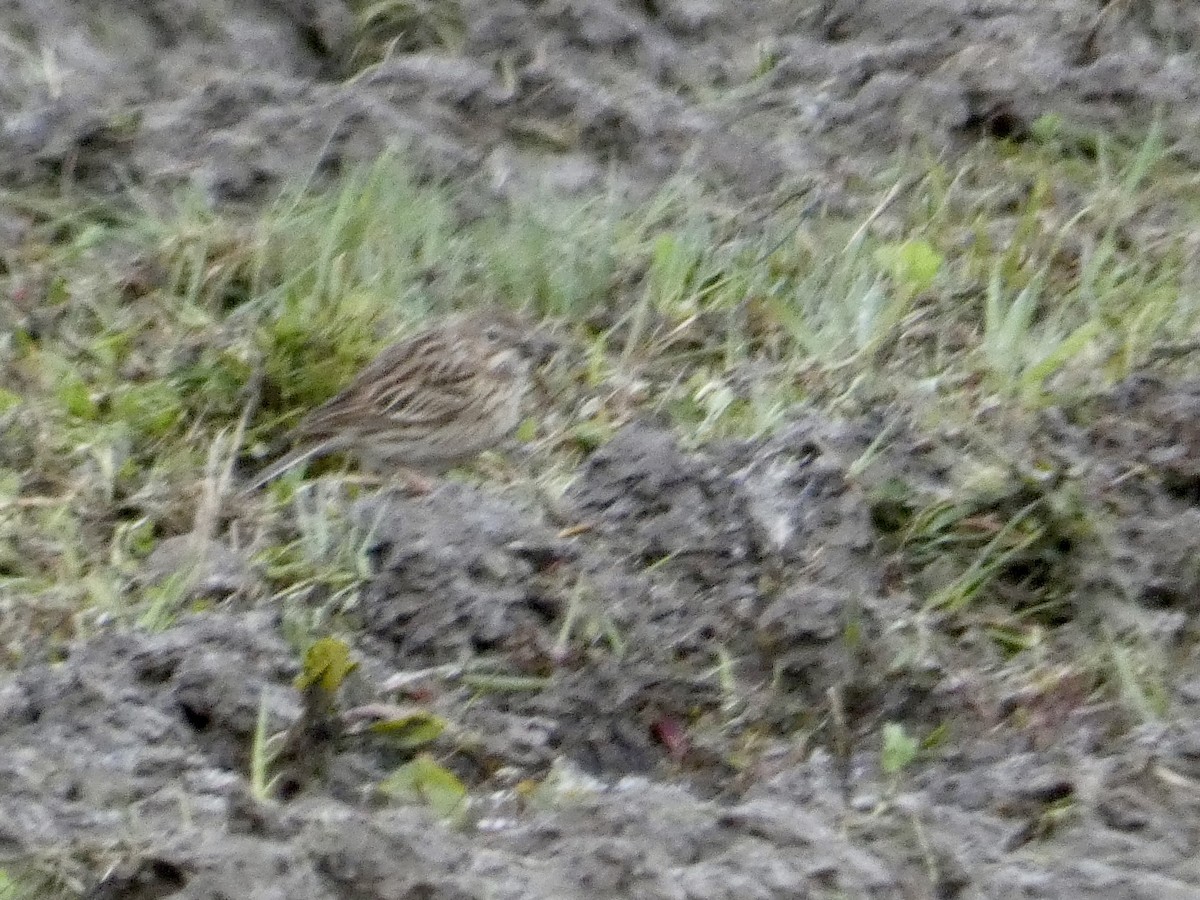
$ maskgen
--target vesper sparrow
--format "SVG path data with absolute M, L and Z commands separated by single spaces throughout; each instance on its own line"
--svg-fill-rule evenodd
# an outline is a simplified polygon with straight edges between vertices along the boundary
M 544 362 L 555 345 L 519 317 L 505 311 L 492 311 L 458 315 L 389 347 L 359 373 L 344 390 L 308 414 L 290 433 L 294 450 L 258 475 L 245 490 L 255 489 L 303 462 L 337 452 L 349 452 L 366 468 L 378 473 L 399 472 L 408 477 L 411 486 L 428 488 L 421 474 L 435 474 L 468 460 L 503 440 L 520 423 L 522 401 L 529 387 L 530 362 Z

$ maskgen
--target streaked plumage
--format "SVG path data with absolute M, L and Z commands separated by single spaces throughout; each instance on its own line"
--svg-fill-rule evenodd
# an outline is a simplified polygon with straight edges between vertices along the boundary
M 399 471 L 436 473 L 466 461 L 503 440 L 520 423 L 522 401 L 528 389 L 530 359 L 544 357 L 551 346 L 530 324 L 507 312 L 491 311 L 457 316 L 391 346 L 370 363 L 341 392 L 308 414 L 290 433 L 295 450 L 262 472 L 245 490 L 252 490 L 305 461 L 340 451 L 354 454 L 365 467 L 384 474 Z

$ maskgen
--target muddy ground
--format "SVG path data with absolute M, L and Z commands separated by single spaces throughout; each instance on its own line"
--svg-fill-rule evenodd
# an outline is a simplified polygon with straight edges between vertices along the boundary
M 536 184 L 569 191 L 593 191 L 611 179 L 650 189 L 681 169 L 754 198 L 792 180 L 813 181 L 832 199 L 847 180 L 870 174 L 900 146 L 933 153 L 991 136 L 1021 139 L 1043 114 L 1121 134 L 1139 134 L 1161 108 L 1167 135 L 1191 158 L 1200 156 L 1197 125 L 1200 80 L 1193 51 L 1200 33 L 1200 12 L 1188 0 L 1102 3 L 1077 0 L 866 0 L 734 4 L 705 0 L 634 2 L 475 0 L 413 3 L 413 21 L 398 33 L 356 29 L 349 5 L 331 0 L 227 0 L 220 2 L 75 3 L 11 0 L 0 13 L 6 40 L 0 50 L 0 171 L 7 185 L 49 180 L 106 188 L 194 183 L 221 201 L 263 198 L 285 177 L 334 174 L 398 141 L 407 145 L 433 173 L 454 176 L 486 169 L 501 192 Z
M 346 520 L 373 528 L 372 571 L 358 601 L 339 613 L 355 625 L 354 671 L 338 698 L 342 712 L 385 701 L 434 711 L 451 724 L 435 755 L 471 789 L 471 808 L 449 828 L 423 805 L 383 801 L 375 787 L 408 756 L 382 740 L 333 723 L 287 772 L 274 801 L 254 798 L 246 780 L 260 703 L 274 732 L 302 717 L 287 610 L 243 601 L 255 574 L 234 564 L 212 586 L 217 605 L 158 634 L 112 632 L 74 646 L 64 660 L 33 661 L 0 681 L 0 858 L 17 873 L 52 872 L 68 890 L 94 897 L 417 898 L 1180 898 L 1200 896 L 1200 669 L 1193 619 L 1199 579 L 1200 386 L 1135 377 L 1109 394 L 1020 423 L 993 423 L 1002 445 L 916 427 L 903 409 L 839 420 L 802 411 L 774 438 L 684 450 L 680 437 L 652 422 L 633 423 L 586 460 L 554 516 L 523 491 L 448 481 L 427 497 L 346 500 Z M 1158 105 L 1170 141 L 1197 156 L 1200 12 L 1191 2 L 1109 3 L 1057 0 L 721 4 L 707 0 L 429 4 L 380 63 L 384 39 L 364 41 L 343 4 L 321 0 L 117 4 L 14 0 L 0 9 L 0 172 L 7 184 L 160 192 L 187 181 L 218 202 L 258 202 L 289 177 L 330 177 L 399 140 L 436 176 L 487 174 L 497 195 L 531 188 L 587 193 L 613 177 L 634 191 L 651 189 L 682 168 L 745 200 L 810 182 L 829 201 L 901 147 L 952 151 L 988 136 L 1020 139 L 1042 114 L 1135 134 Z M 969 552 L 971 527 L 988 539 L 1019 513 L 1038 526 L 1005 563 L 983 603 L 953 616 L 914 600 L 910 585 L 954 578 L 900 543 L 913 514 L 948 497 L 967 504 L 954 545 Z M 1136 716 L 1137 703 L 1101 688 L 1129 631 L 1163 657 L 1159 716 Z M 886 771 L 882 737 L 889 722 L 928 744 L 897 773 Z M 1040 664 L 1017 671 L 991 634 L 1037 635 Z M 452 667 L 527 680 L 483 688 Z M 884 427 L 892 437 L 877 456 L 871 443 Z

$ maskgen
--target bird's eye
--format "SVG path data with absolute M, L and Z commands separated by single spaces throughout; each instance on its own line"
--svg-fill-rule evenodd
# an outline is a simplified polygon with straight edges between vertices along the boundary
M 494 343 L 498 342 L 501 338 L 501 334 L 500 329 L 494 326 L 489 326 L 484 331 L 484 336 L 487 341 Z

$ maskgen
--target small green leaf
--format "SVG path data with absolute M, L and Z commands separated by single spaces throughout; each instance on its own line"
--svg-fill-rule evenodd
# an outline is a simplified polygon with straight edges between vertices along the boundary
M 550 682 L 548 678 L 536 676 L 515 676 L 475 672 L 477 673 L 464 673 L 461 677 L 462 684 L 472 688 L 477 691 L 498 693 L 513 692 L 536 691 L 544 690 Z
M 930 287 L 943 266 L 944 258 L 930 243 L 920 240 L 909 240 L 903 242 L 886 244 L 878 248 L 874 255 L 877 263 L 896 283 L 912 293 L 918 293 Z
M 890 775 L 896 775 L 913 762 L 920 747 L 916 739 L 906 734 L 902 725 L 895 723 L 884 724 L 883 737 L 882 766 L 885 772 Z
M 261 801 L 271 797 L 278 778 L 271 776 L 269 771 L 275 757 L 268 732 L 268 711 L 266 689 L 261 694 L 251 753 L 251 789 L 255 797 Z
M 20 404 L 22 399 L 18 394 L 0 387 L 0 414 Z
M 1032 398 L 1041 388 L 1043 382 L 1074 358 L 1080 356 L 1089 344 L 1104 331 L 1105 325 L 1098 319 L 1083 323 L 1042 358 L 1032 365 L 1020 378 L 1027 397 Z
M 68 286 L 67 281 L 64 277 L 56 277 L 47 289 L 43 302 L 45 306 L 55 306 L 68 303 L 71 299 L 71 293 Z
M 309 647 L 305 655 L 302 673 L 296 677 L 296 685 L 298 689 L 303 690 L 313 685 L 317 685 L 330 694 L 335 693 L 349 673 L 355 669 L 357 664 L 350 660 L 349 649 L 344 642 L 334 638 L 325 638 L 317 641 Z
M 113 399 L 113 412 L 116 418 L 127 423 L 138 431 L 154 437 L 165 435 L 184 415 L 183 406 L 175 390 L 163 381 L 129 386 L 119 391 Z
M 1063 134 L 1064 122 L 1061 116 L 1053 113 L 1047 113 L 1038 117 L 1030 126 L 1030 135 L 1033 141 L 1039 144 L 1048 144 L 1059 138 Z
M 522 421 L 515 432 L 515 436 L 518 441 L 522 443 L 528 443 L 534 440 L 537 435 L 538 424 L 536 419 L 532 417 L 528 417 Z
M 761 42 L 756 49 L 757 59 L 755 67 L 750 77 L 750 81 L 756 81 L 762 78 L 774 70 L 781 60 L 781 55 L 779 51 Z
M 935 750 L 947 742 L 950 737 L 950 726 L 946 723 L 942 723 L 932 730 L 921 742 L 921 749 L 926 750 Z
M 412 761 L 401 766 L 379 785 L 379 790 L 387 796 L 398 801 L 424 803 L 441 816 L 450 817 L 460 809 L 467 797 L 467 789 L 460 779 L 447 769 L 436 762 L 427 754 L 422 754 Z
M 7 499 L 13 499 L 19 496 L 22 490 L 23 483 L 23 479 L 20 474 L 15 471 L 6 469 L 0 469 L 0 497 Z
M 863 642 L 863 629 L 861 621 L 854 619 L 846 623 L 843 633 L 843 642 L 848 649 L 854 650 L 862 646 Z
M 612 437 L 613 431 L 612 426 L 606 423 L 593 420 L 585 420 L 574 425 L 569 432 L 570 436 L 581 449 L 591 451 L 604 444 Z
M 69 415 L 86 420 L 94 420 L 97 416 L 97 406 L 92 396 L 89 386 L 77 376 L 67 375 L 61 380 L 57 390 L 57 394 L 59 401 Z
M 445 720 L 426 711 L 418 710 L 407 715 L 374 723 L 369 727 L 371 732 L 386 737 L 389 743 L 405 750 L 412 750 L 433 742 L 445 731 L 447 724 Z

